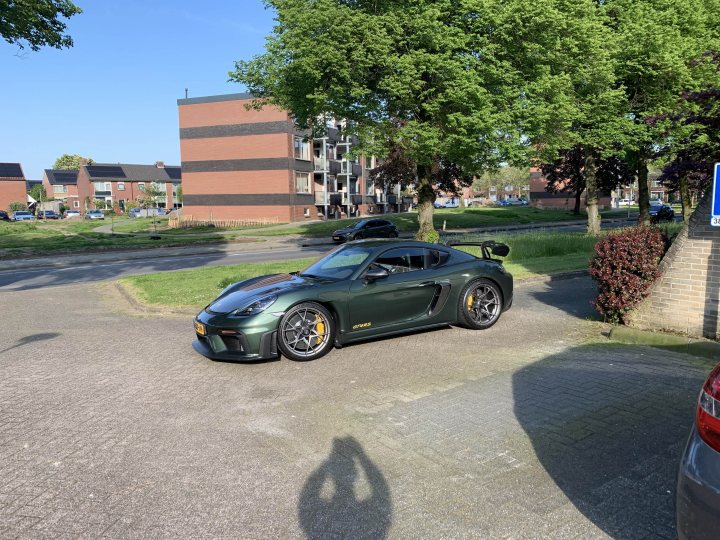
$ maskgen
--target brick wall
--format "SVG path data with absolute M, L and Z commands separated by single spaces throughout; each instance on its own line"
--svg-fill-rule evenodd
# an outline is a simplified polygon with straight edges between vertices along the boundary
M 711 194 L 709 190 L 667 253 L 660 265 L 662 276 L 654 286 L 650 295 L 635 311 L 630 318 L 630 325 L 642 329 L 674 331 L 696 337 L 702 336 L 717 339 L 720 335 L 720 327 L 718 315 L 718 301 L 720 297 L 720 228 L 710 226 L 711 204 Z
M 26 187 L 25 179 L 16 179 L 0 179 L 0 210 L 8 211 L 10 203 L 17 202 L 27 204 Z

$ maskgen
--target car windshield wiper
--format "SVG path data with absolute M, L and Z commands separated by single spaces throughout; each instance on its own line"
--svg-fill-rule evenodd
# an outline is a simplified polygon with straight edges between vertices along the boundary
M 303 273 L 298 273 L 297 275 L 301 277 L 313 279 L 323 279 L 323 276 L 313 275 L 315 274 Z

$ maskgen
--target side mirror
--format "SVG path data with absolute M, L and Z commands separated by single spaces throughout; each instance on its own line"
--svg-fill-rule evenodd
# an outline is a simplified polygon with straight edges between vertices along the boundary
M 367 282 L 372 282 L 378 279 L 386 278 L 390 273 L 384 268 L 377 266 L 373 266 L 365 273 L 364 278 Z
M 491 249 L 492 254 L 497 256 L 504 257 L 508 255 L 510 250 L 509 246 L 508 246 L 504 244 L 495 244 Z

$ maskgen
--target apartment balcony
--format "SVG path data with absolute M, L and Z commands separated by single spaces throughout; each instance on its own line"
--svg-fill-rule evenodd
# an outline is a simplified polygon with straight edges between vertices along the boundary
M 316 205 L 338 205 L 347 206 L 348 204 L 356 206 L 363 204 L 368 204 L 368 197 L 358 193 L 349 194 L 346 192 L 324 192 L 321 190 L 316 190 L 314 196 Z
M 317 172 L 323 172 L 327 171 L 328 164 L 328 160 L 325 159 L 321 157 L 320 158 L 316 157 L 315 157 L 313 163 L 314 171 Z

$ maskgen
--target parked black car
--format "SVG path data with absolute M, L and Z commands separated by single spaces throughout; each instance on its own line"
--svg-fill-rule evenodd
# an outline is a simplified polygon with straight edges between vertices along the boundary
M 356 240 L 366 238 L 398 238 L 398 232 L 397 228 L 392 222 L 382 219 L 362 219 L 349 227 L 337 230 L 333 233 L 332 237 L 335 242 L 342 242 Z
M 649 212 L 652 223 L 658 223 L 661 221 L 674 221 L 675 214 L 673 209 L 667 205 L 651 205 Z
M 0 210 L 0 221 L 11 221 L 11 219 L 7 212 L 3 211 Z

